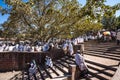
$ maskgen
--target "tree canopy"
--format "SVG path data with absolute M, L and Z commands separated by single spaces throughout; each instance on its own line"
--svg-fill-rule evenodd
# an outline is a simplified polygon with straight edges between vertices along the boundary
M 91 30 L 91 29 L 95 30 L 99 30 L 102 26 L 103 25 L 99 22 L 101 21 L 103 16 L 111 16 L 115 14 L 115 11 L 119 9 L 120 7 L 119 5 L 111 6 L 113 7 L 104 4 L 104 1 L 106 0 L 87 0 L 86 5 L 84 6 L 77 1 L 79 0 L 25 0 L 4 0 L 5 2 L 8 6 L 7 8 L 2 8 L 0 11 L 3 14 L 10 14 L 10 15 L 7 21 L 3 24 L 2 24 L 4 32 L 3 31 L 4 37 L 20 38 L 19 39 L 23 38 L 26 39 L 32 38 L 34 40 L 38 39 L 44 41 L 46 41 L 51 38 L 60 36 L 62 37 L 63 35 L 67 37 L 74 37 L 70 35 L 73 34 L 71 35 L 77 36 Z

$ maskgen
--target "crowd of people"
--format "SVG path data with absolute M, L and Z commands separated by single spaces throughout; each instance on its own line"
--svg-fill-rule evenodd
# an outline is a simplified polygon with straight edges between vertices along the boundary
M 117 45 L 118 44 L 118 40 L 120 40 L 119 38 L 120 36 L 120 32 L 119 34 L 120 30 L 118 29 L 117 31 L 111 30 L 112 31 L 106 30 L 98 31 L 97 36 L 98 41 L 103 42 L 117 41 Z
M 79 38 L 71 39 L 64 39 L 57 41 L 51 41 L 53 40 L 46 42 L 41 42 L 37 41 L 36 43 L 32 43 L 29 41 L 21 41 L 17 43 L 13 42 L 9 42 L 9 43 L 2 41 L 4 42 L 0 42 L 0 52 L 19 52 L 17 51 L 22 52 L 35 52 L 48 51 L 52 48 L 62 48 L 63 50 L 68 52 L 69 51 L 71 55 L 74 53 L 73 49 L 73 45 L 77 45 L 79 43 L 84 43 L 84 39 L 81 37 L 77 37 Z
M 84 55 L 83 57 L 84 47 L 84 42 L 91 38 L 92 39 L 98 38 L 99 39 L 103 38 L 104 41 L 111 40 L 111 39 L 116 40 L 118 45 L 119 45 L 120 41 L 120 30 L 116 31 L 118 32 L 110 31 L 112 32 L 107 31 L 101 32 L 103 33 L 98 32 L 98 33 L 95 38 L 95 36 L 87 36 L 87 35 L 76 37 L 78 38 L 70 39 L 65 39 L 58 41 L 52 41 L 52 40 L 45 43 L 43 42 L 38 42 L 35 44 L 31 44 L 31 42 L 27 42 L 11 43 L 0 43 L 0 52 L 7 52 L 5 51 L 9 52 L 13 51 L 14 52 L 18 51 L 23 52 L 36 52 L 49 51 L 53 48 L 59 48 L 63 49 L 63 50 L 66 56 L 67 55 L 71 55 L 75 57 L 75 61 L 77 66 L 78 66 L 81 73 L 81 76 L 85 77 L 89 77 L 88 74 L 89 70 L 88 72 L 88 68 L 86 64 L 85 65 Z M 29 70 L 30 75 L 34 75 L 36 72 L 36 65 L 35 61 L 33 61 L 30 63 Z M 45 61 L 46 59 L 45 65 L 49 67 L 53 67 L 52 59 L 50 57 L 46 56 L 46 57 Z M 82 47 L 76 48 L 78 49 L 77 52 L 75 52 L 73 47 L 76 45 L 80 45 Z
M 30 43 L 26 42 L 12 43 L 13 42 L 9 43 L 3 43 L 5 42 L 1 43 L 0 44 L 0 52 L 18 52 L 18 51 L 22 52 L 27 51 L 28 52 L 41 51 L 41 48 L 43 48 L 39 45 L 31 45 Z
M 85 37 L 80 37 L 82 36 L 75 38 L 70 40 L 70 39 L 65 40 L 61 43 L 63 44 L 58 45 L 60 44 L 57 44 L 57 48 L 62 48 L 63 49 L 65 54 L 68 55 L 74 55 L 76 65 L 79 67 L 80 72 L 80 76 L 83 77 L 87 78 L 91 77 L 88 75 L 89 71 L 89 70 L 85 62 L 83 54 L 84 50 L 84 41 L 87 40 L 88 40 L 88 38 L 84 36 Z M 103 37 L 103 40 L 107 40 L 107 38 L 108 36 L 112 38 L 110 39 L 116 40 L 118 45 L 119 45 L 120 41 L 120 31 L 116 32 L 118 33 L 114 32 L 111 32 L 111 33 L 108 31 L 104 32 L 101 36 L 101 34 L 98 34 L 99 39 L 101 37 Z M 46 66 L 51 67 L 53 67 L 53 63 L 51 58 L 47 56 L 46 57 L 46 63 L 45 61 Z M 77 52 L 74 51 L 73 46 L 75 45 L 79 45 L 77 44 L 81 45 L 81 49 L 78 48 Z M 48 50 L 49 48 L 48 47 L 49 43 L 48 43 L 43 46 L 45 46 L 43 50 L 44 51 Z M 52 47 L 56 46 L 52 44 L 51 44 Z M 108 34 L 110 35 L 107 35 Z
M 86 64 L 85 63 L 83 55 L 81 53 L 83 52 L 79 48 L 79 50 L 76 51 L 78 52 L 74 52 L 73 46 L 76 45 L 80 44 L 78 45 L 82 44 L 83 45 L 84 44 L 84 40 L 83 37 L 77 37 L 79 38 L 71 39 L 73 40 L 67 39 L 62 41 L 62 44 L 57 43 L 60 44 L 55 47 L 58 48 L 60 48 L 64 50 L 65 51 L 65 55 L 70 55 L 75 56 L 75 60 L 76 64 L 79 68 L 81 72 L 81 76 L 86 77 L 88 76 L 88 68 Z M 36 74 L 37 70 L 36 64 L 34 60 L 31 62 L 30 63 L 28 69 L 30 77 L 31 78 Z M 45 43 L 43 46 L 42 50 L 44 51 L 48 51 L 50 48 L 51 46 L 52 48 L 56 46 L 53 44 L 54 43 L 49 42 L 50 43 Z M 45 66 L 53 68 L 51 67 L 53 67 L 53 63 L 51 58 L 48 56 L 46 56 L 45 61 Z

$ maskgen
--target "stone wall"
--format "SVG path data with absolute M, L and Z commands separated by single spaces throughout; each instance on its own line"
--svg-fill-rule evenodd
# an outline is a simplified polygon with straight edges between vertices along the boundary
M 49 56 L 54 60 L 63 56 L 64 56 L 64 54 L 63 50 L 59 49 L 52 49 L 51 51 L 47 52 L 0 52 L 0 72 L 4 71 L 17 70 L 24 69 L 27 63 L 31 62 L 34 58 L 37 62 L 38 63 L 44 64 L 45 60 L 45 56 L 48 55 Z

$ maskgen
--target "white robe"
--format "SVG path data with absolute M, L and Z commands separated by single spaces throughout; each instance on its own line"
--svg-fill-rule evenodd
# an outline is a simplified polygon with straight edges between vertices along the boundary
M 76 38 L 73 42 L 74 45 L 77 45 L 77 40 Z
M 117 32 L 117 40 L 120 40 L 120 32 Z
M 4 51 L 4 47 L 0 46 L 0 52 L 3 52 Z
M 9 51 L 13 51 L 15 46 L 9 46 L 8 52 Z
M 43 47 L 43 51 L 48 51 L 49 47 L 49 46 L 47 42 Z
M 69 49 L 68 49 L 71 55 L 74 53 L 73 46 L 70 42 L 68 46 L 69 46 Z
M 53 67 L 53 64 L 51 58 L 47 58 L 46 61 L 46 65 L 52 67 Z
M 81 71 L 87 69 L 87 65 L 85 63 L 83 56 L 78 53 L 76 53 L 75 57 L 75 61 L 76 63 L 79 67 Z

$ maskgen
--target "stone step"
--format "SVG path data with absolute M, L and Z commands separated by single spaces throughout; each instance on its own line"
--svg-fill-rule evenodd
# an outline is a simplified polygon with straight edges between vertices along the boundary
M 106 72 L 103 70 L 101 70 L 96 67 L 94 67 L 90 65 L 88 65 L 88 68 L 91 69 L 95 70 L 99 73 L 101 73 L 107 76 L 112 77 L 114 75 L 109 73 L 110 72 Z
M 117 69 L 118 68 L 111 67 L 111 66 L 99 63 L 96 62 L 88 59 L 85 59 L 86 63 L 88 63 L 98 66 L 105 68 L 109 70 L 116 71 Z
M 41 69 L 39 65 L 38 67 L 38 71 L 40 74 L 41 79 L 44 80 L 45 80 L 44 74 L 43 74 Z
M 84 51 L 87 52 L 89 51 L 94 52 L 107 54 L 114 54 L 119 56 L 120 54 L 120 52 L 118 51 L 114 51 L 116 50 L 111 51 L 100 49 L 94 49 L 96 50 L 91 49 L 87 49 L 87 50 Z
M 62 72 L 64 73 L 62 74 L 67 74 L 69 72 L 63 67 L 61 66 L 63 65 L 53 63 L 54 66 Z
M 89 55 L 93 56 L 102 57 L 103 59 L 107 59 L 105 58 L 115 60 L 117 61 L 120 61 L 120 58 L 116 57 L 108 56 L 109 55 L 106 56 L 103 54 L 104 55 L 90 53 L 84 53 L 85 55 Z
M 104 73 L 105 71 L 105 75 L 106 73 L 112 77 L 114 75 L 115 71 L 109 70 L 106 69 L 106 68 L 95 65 L 87 63 L 86 63 L 90 69 L 92 66 L 93 70 L 95 67 L 96 71 L 103 72 Z
M 89 79 L 92 80 L 101 80 L 95 77 L 93 77 Z
M 97 75 L 100 73 L 97 73 L 97 71 L 90 69 L 89 70 L 89 74 L 93 75 L 92 76 L 92 77 L 96 77 L 97 79 L 104 80 L 109 80 L 104 77 L 105 76 Z

